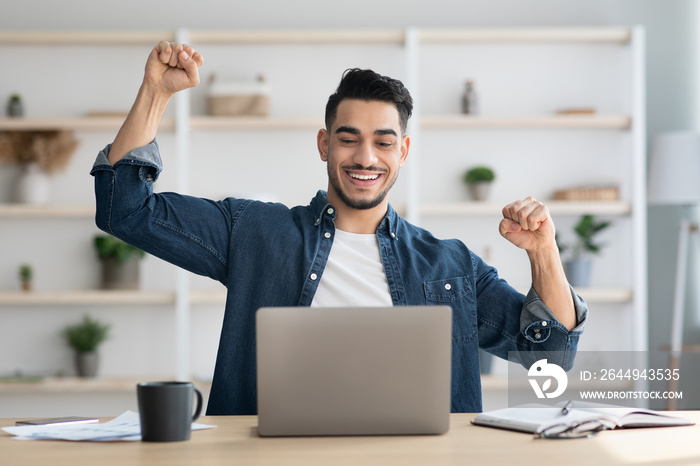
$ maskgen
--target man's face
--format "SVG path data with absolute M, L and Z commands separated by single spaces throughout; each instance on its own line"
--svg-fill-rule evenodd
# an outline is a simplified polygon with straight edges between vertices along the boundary
M 326 162 L 329 179 L 329 202 L 333 203 L 335 199 L 354 209 L 371 209 L 384 203 L 387 194 L 397 179 L 399 168 L 404 165 L 410 142 L 408 137 L 401 134 L 398 110 L 393 104 L 387 102 L 347 99 L 340 102 L 334 123 L 329 130 L 320 130 L 318 136 L 318 145 L 321 159 Z

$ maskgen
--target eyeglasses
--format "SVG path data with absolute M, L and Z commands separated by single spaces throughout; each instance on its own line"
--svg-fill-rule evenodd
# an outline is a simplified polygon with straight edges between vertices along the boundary
M 602 430 L 606 430 L 607 426 L 599 421 L 591 420 L 573 424 L 560 424 L 552 426 L 534 435 L 536 439 L 567 439 L 590 438 L 595 436 Z

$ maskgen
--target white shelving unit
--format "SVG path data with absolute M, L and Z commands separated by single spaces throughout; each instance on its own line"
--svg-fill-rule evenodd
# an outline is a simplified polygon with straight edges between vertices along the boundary
M 502 204 L 465 202 L 455 199 L 437 202 L 427 199 L 419 178 L 431 149 L 426 136 L 437 130 L 465 134 L 482 131 L 492 132 L 495 137 L 501 131 L 535 134 L 544 141 L 557 131 L 587 132 L 587 137 L 619 135 L 627 140 L 623 165 L 630 179 L 626 195 L 620 202 L 548 202 L 553 216 L 576 216 L 586 213 L 613 217 L 627 224 L 624 235 L 632 262 L 623 266 L 631 277 L 629 287 L 617 285 L 578 290 L 590 302 L 625 307 L 634 337 L 626 350 L 646 350 L 646 245 L 644 73 L 644 32 L 639 28 L 552 28 L 446 30 L 434 29 L 386 30 L 221 31 L 190 30 L 94 32 L 90 31 L 34 32 L 0 31 L 0 46 L 52 47 L 57 46 L 151 46 L 162 39 L 188 41 L 197 47 L 208 46 L 234 48 L 280 46 L 299 48 L 339 46 L 346 47 L 379 45 L 396 48 L 403 57 L 406 83 L 415 99 L 415 111 L 410 132 L 412 138 L 411 159 L 404 176 L 409 186 L 401 209 L 411 221 L 420 224 L 436 219 L 479 219 L 499 215 Z M 627 73 L 621 80 L 621 92 L 629 93 L 630 109 L 613 109 L 608 113 L 579 116 L 558 116 L 548 113 L 524 115 L 514 114 L 485 114 L 481 116 L 464 116 L 450 110 L 437 114 L 427 112 L 424 97 L 431 83 L 421 82 L 421 60 L 426 52 L 423 47 L 441 44 L 479 46 L 518 47 L 522 45 L 556 47 L 598 44 L 629 50 L 629 59 L 621 66 Z M 109 292 L 105 291 L 0 292 L 0 312 L 3 307 L 86 304 L 100 306 L 128 306 L 134 304 L 172 306 L 176 308 L 176 335 L 185 351 L 177 354 L 177 378 L 190 377 L 188 323 L 190 307 L 201 304 L 223 304 L 226 295 L 221 291 L 200 291 L 192 288 L 186 279 L 178 278 L 180 285 L 172 291 Z M 167 116 L 160 130 L 171 132 L 176 140 L 179 177 L 175 189 L 188 192 L 191 135 L 201 132 L 311 132 L 323 126 L 322 117 L 273 115 L 264 118 L 203 116 L 191 111 L 191 94 L 187 91 L 174 102 L 175 116 Z M 0 119 L 0 131 L 23 130 L 73 129 L 84 134 L 97 131 L 116 131 L 123 120 L 119 117 L 65 117 L 52 118 Z M 0 203 L 0 221 L 4 223 L 24 219 L 50 221 L 58 219 L 87 219 L 94 215 L 93 204 L 77 205 L 24 206 Z
M 508 151 L 526 155 L 539 151 L 554 150 L 549 147 L 543 148 L 541 142 L 551 139 L 560 152 L 554 159 L 562 168 L 562 176 L 575 169 L 566 167 L 567 145 L 561 143 L 569 136 L 576 141 L 602 139 L 609 145 L 604 147 L 612 160 L 621 160 L 616 172 L 607 175 L 624 179 L 620 202 L 567 202 L 544 200 L 556 220 L 589 214 L 610 218 L 624 232 L 615 247 L 628 250 L 628 255 L 612 266 L 628 277 L 622 286 L 614 285 L 576 290 L 593 305 L 591 323 L 602 320 L 596 313 L 606 312 L 626 328 L 630 337 L 620 347 L 611 339 L 592 349 L 643 351 L 647 349 L 646 256 L 646 192 L 644 32 L 640 27 L 627 28 L 574 28 L 439 30 L 420 30 L 416 32 L 418 39 L 408 45 L 408 52 L 417 55 L 424 71 L 413 85 L 419 87 L 420 157 L 421 175 L 427 178 L 426 160 L 436 139 L 452 138 L 453 146 L 467 153 L 471 140 L 489 155 L 479 163 L 497 164 L 504 151 L 488 151 L 490 141 L 499 146 L 498 138 L 509 139 Z M 456 231 L 478 225 L 481 219 L 497 219 L 505 203 L 481 203 L 458 201 L 426 192 L 433 186 L 417 183 L 419 203 L 406 211 L 413 212 L 412 219 L 432 230 L 434 225 L 447 222 Z M 447 87 L 454 95 L 460 89 L 453 86 L 449 74 L 460 73 L 462 81 L 476 78 L 477 93 L 480 85 L 493 103 L 496 93 L 488 86 L 495 81 L 513 88 L 498 88 L 499 105 L 493 105 L 478 115 L 459 115 L 454 104 L 452 114 L 444 114 L 444 105 L 451 105 L 435 87 Z M 560 115 L 554 111 L 568 106 L 568 86 L 586 96 L 578 103 L 594 101 L 594 114 Z M 602 68 L 613 65 L 614 72 L 599 79 L 595 67 L 586 68 L 575 63 L 580 55 L 588 66 L 593 55 L 604 56 Z M 549 89 L 540 85 L 544 73 L 561 73 L 560 80 L 572 80 L 550 90 L 559 100 L 546 99 Z M 507 153 L 508 161 L 506 171 L 523 171 L 523 177 L 529 176 L 527 159 L 519 160 Z M 564 64 L 551 66 L 535 53 L 534 49 L 545 49 L 550 61 L 561 60 Z M 458 165 L 442 165 L 442 158 L 432 163 L 447 171 L 455 170 Z M 528 111 L 527 108 L 548 108 L 548 114 Z M 454 52 L 454 59 L 446 63 L 444 51 Z M 430 54 L 443 52 L 439 60 L 430 61 Z M 556 187 L 558 180 L 548 179 L 551 188 Z M 510 80 L 500 80 L 503 75 L 509 76 Z M 513 61 L 504 64 L 504 56 Z M 543 163 L 543 157 L 531 163 Z M 505 51 L 509 46 L 518 52 Z

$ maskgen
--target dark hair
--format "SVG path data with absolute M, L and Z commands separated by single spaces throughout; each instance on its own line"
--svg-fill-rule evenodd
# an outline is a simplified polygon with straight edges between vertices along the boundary
M 395 104 L 398 111 L 402 134 L 405 134 L 408 120 L 412 114 L 413 102 L 409 92 L 401 81 L 381 75 L 371 70 L 365 70 L 357 68 L 353 68 L 345 71 L 336 92 L 329 97 L 326 107 L 325 116 L 326 129 L 330 131 L 331 127 L 335 120 L 338 106 L 343 99 L 356 99 L 368 101 L 381 101 Z

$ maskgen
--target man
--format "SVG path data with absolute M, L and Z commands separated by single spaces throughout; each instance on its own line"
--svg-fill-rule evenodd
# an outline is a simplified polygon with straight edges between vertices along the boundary
M 522 364 L 544 358 L 570 369 L 588 309 L 566 282 L 554 238 L 555 229 L 546 206 L 530 198 L 505 206 L 499 232 L 507 239 L 527 252 L 531 265 L 533 286 L 527 297 L 515 292 L 496 272 L 457 240 L 442 241 L 398 216 L 386 198 L 407 158 L 411 142 L 405 127 L 412 110 L 411 96 L 401 83 L 368 70 L 348 70 L 326 107 L 326 127 L 318 132 L 317 145 L 321 159 L 328 164 L 328 191 L 319 191 L 308 206 L 293 207 L 232 198 L 217 202 L 172 193 L 154 194 L 152 184 L 162 169 L 155 134 L 168 101 L 176 92 L 198 84 L 202 57 L 189 46 L 161 41 L 151 52 L 137 98 L 115 141 L 100 153 L 93 169 L 97 201 L 96 222 L 101 229 L 171 263 L 222 282 L 228 289 L 226 308 L 207 414 L 256 414 L 254 314 L 262 306 L 404 305 L 449 304 L 453 310 L 452 412 L 473 412 L 482 410 L 478 347 L 506 359 L 509 351 L 527 352 Z

